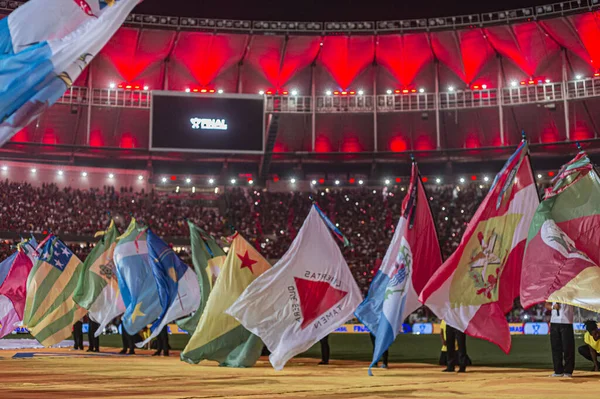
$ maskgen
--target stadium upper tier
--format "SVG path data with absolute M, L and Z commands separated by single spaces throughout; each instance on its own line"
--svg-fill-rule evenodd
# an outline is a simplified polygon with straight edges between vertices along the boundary
M 133 15 L 63 98 L 39 120 L 16 135 L 2 151 L 9 154 L 31 154 L 31 145 L 17 145 L 13 143 L 42 144 L 57 149 L 74 147 L 91 153 L 96 148 L 137 149 L 144 154 L 149 154 L 150 109 L 154 90 L 196 93 L 217 96 L 222 93 L 264 93 L 266 100 L 265 114 L 273 115 L 267 124 L 266 153 L 277 153 L 274 163 L 290 154 L 399 152 L 468 149 L 516 145 L 524 130 L 533 144 L 597 139 L 600 113 L 596 112 L 600 96 L 600 25 L 597 0 L 585 0 L 494 13 L 405 21 L 306 23 L 212 20 L 194 18 Z M 19 3 L 0 1 L 0 5 L 7 13 Z

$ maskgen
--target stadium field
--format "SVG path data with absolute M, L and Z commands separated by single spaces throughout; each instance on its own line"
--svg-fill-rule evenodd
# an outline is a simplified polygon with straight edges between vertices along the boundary
M 489 343 L 472 339 L 468 341 L 469 352 L 474 364 L 466 375 L 441 373 L 441 367 L 436 365 L 439 354 L 439 338 L 435 336 L 400 336 L 391 349 L 389 370 L 374 369 L 375 377 L 368 377 L 367 370 L 371 347 L 368 335 L 334 335 L 330 337 L 332 360 L 329 366 L 317 366 L 320 350 L 318 345 L 290 362 L 282 372 L 274 371 L 264 356 L 255 367 L 247 369 L 220 368 L 213 362 L 204 362 L 200 365 L 189 365 L 178 360 L 178 351 L 185 343 L 187 336 L 171 336 L 170 342 L 174 350 L 170 358 L 150 357 L 151 351 L 141 351 L 135 356 L 116 356 L 120 336 L 102 337 L 103 353 L 91 354 L 63 349 L 0 351 L 0 398 L 238 398 L 310 398 L 314 397 L 343 398 L 465 397 L 476 398 L 513 398 L 517 397 L 538 398 L 595 397 L 600 374 L 589 372 L 590 366 L 579 358 L 574 379 L 549 379 L 551 364 L 548 336 L 513 336 L 513 351 L 507 356 Z

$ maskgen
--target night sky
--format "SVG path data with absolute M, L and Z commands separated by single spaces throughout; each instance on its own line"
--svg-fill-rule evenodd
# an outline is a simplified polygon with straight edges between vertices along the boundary
M 480 1 L 466 0 L 462 1 L 442 0 L 417 1 L 413 0 L 404 1 L 376 0 L 225 0 L 145 0 L 134 12 L 148 14 L 216 18 L 246 19 L 253 20 L 261 19 L 297 21 L 335 21 L 409 19 L 468 14 L 505 10 L 551 3 L 551 0 L 526 0 Z

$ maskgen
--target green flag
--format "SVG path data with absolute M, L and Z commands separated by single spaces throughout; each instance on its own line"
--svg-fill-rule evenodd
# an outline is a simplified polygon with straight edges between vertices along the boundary
M 113 256 L 119 234 L 113 220 L 106 231 L 97 233 L 96 236 L 103 236 L 87 257 L 84 263 L 77 287 L 73 295 L 73 300 L 81 307 L 88 310 L 90 318 L 100 324 L 97 333 L 100 334 L 111 320 L 120 315 L 126 310 L 119 289 L 115 266 L 113 260 Z
M 201 302 L 196 312 L 191 316 L 180 320 L 176 322 L 179 327 L 191 334 L 194 332 L 206 305 L 211 289 L 211 280 L 206 271 L 212 267 L 220 268 L 226 257 L 225 253 L 212 236 L 198 227 L 190 221 L 187 222 L 190 230 L 190 238 L 191 242 L 193 266 L 197 276 L 201 293 Z

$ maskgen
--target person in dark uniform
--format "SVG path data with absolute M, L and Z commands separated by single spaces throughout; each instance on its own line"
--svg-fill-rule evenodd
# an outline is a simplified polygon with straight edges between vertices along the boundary
M 447 364 L 447 368 L 443 372 L 455 372 L 456 363 L 458 363 L 460 373 L 466 372 L 466 368 L 469 362 L 466 345 L 466 337 L 465 333 L 458 330 L 447 324 L 446 329 Z M 456 343 L 458 343 L 458 358 L 456 355 Z
M 164 356 L 169 356 L 169 347 L 168 328 L 166 325 L 160 332 L 157 337 L 157 351 L 151 356 L 159 356 L 162 350 L 162 352 Z
M 330 354 L 330 348 L 328 340 L 328 336 L 325 336 L 324 338 L 320 340 L 321 349 L 322 359 L 319 365 L 327 365 L 329 364 Z
M 379 362 L 379 360 L 383 360 L 382 361 L 381 369 L 382 368 L 387 369 L 388 367 L 389 350 L 386 350 L 383 354 L 381 358 L 381 359 L 378 359 L 377 365 Z M 375 350 L 375 340 L 376 336 L 371 333 L 369 333 L 371 341 L 373 345 L 373 350 Z
M 83 350 L 83 324 L 82 320 L 78 320 L 73 326 L 73 330 L 74 348 L 76 350 Z
M 87 352 L 99 352 L 99 337 L 95 337 L 96 332 L 100 326 L 100 324 L 90 319 L 89 322 L 88 334 L 88 338 L 89 346 Z
M 121 320 L 121 327 L 120 325 L 121 330 L 122 340 L 123 349 L 118 353 L 122 354 L 126 354 L 127 353 L 134 356 L 135 352 L 134 337 L 128 334 Z

